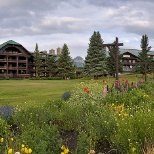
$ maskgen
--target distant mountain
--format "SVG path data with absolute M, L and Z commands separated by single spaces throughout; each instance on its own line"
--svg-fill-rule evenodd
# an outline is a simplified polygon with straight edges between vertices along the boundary
M 83 68 L 84 66 L 84 59 L 82 57 L 78 56 L 77 57 L 73 59 L 74 63 L 75 64 L 77 68 Z

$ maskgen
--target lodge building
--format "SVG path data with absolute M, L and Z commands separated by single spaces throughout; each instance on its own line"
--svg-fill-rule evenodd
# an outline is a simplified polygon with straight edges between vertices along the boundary
M 32 57 L 29 51 L 26 50 L 22 45 L 11 40 L 6 42 L 1 45 L 0 46 L 0 77 L 11 77 L 22 78 L 27 77 L 27 78 L 32 76 Z
M 138 64 L 137 60 L 140 52 L 141 52 L 141 50 L 133 49 L 119 49 L 120 53 L 121 55 L 122 53 L 122 58 L 123 72 L 126 73 L 135 73 L 137 69 L 136 69 Z M 152 58 L 154 61 L 154 53 L 153 51 L 149 51 L 148 53 L 148 57 Z
M 20 44 L 12 40 L 10 40 L 0 45 L 0 78 L 8 77 L 9 78 L 28 78 L 35 77 L 36 75 L 34 59 L 34 55 L 33 57 L 34 52 L 32 53 L 30 52 Z M 57 60 L 61 52 L 61 48 L 57 48 L 57 55 L 53 49 L 49 51 L 49 53 L 46 52 L 48 51 L 42 51 L 40 52 L 41 64 L 41 71 L 42 69 L 40 76 L 46 76 L 46 67 L 47 69 L 46 62 L 46 58 L 49 56 L 54 56 L 55 58 L 55 60 Z

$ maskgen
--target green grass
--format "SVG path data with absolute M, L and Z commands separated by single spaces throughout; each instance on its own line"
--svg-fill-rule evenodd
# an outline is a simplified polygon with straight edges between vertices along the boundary
M 25 103 L 26 104 L 38 104 L 43 103 L 50 99 L 54 100 L 60 98 L 63 93 L 72 89 L 76 83 L 81 82 L 78 80 L 0 80 L 0 89 L 1 87 L 0 94 L 0 105 L 8 104 L 13 105 L 21 105 Z
M 71 91 L 76 84 L 81 82 L 82 81 L 87 81 L 88 79 L 89 78 L 85 79 L 67 80 L 26 80 L 28 79 L 22 80 L 0 80 L 0 106 L 7 104 L 15 106 L 16 105 L 21 105 L 25 104 L 29 106 L 30 105 L 39 105 L 46 102 L 48 100 L 55 100 L 61 98 L 62 94 L 67 91 Z M 141 79 L 141 75 L 121 75 L 123 76 L 119 76 L 119 80 L 121 80 L 121 78 L 124 78 L 129 80 L 129 82 L 135 82 Z M 105 80 L 110 83 L 113 83 L 115 80 L 115 78 L 111 77 L 104 77 L 99 79 L 100 80 Z M 152 76 L 149 76 L 149 80 L 151 77 Z M 103 89 L 103 84 L 102 87 Z

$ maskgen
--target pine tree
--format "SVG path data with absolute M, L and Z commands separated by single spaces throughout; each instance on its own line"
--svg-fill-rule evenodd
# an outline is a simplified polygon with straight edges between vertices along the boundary
M 36 45 L 34 53 L 34 59 L 35 65 L 36 77 L 39 77 L 41 69 L 41 61 L 40 54 L 38 49 L 38 45 L 36 42 Z
M 66 78 L 72 76 L 73 73 L 74 75 L 75 68 L 73 64 L 73 61 L 69 54 L 70 54 L 69 51 L 67 44 L 63 44 L 65 45 L 63 46 L 61 54 L 57 62 L 58 70 L 59 74 L 64 78 L 62 79 L 68 79 Z
M 95 32 L 94 30 L 94 32 L 90 39 L 89 47 L 87 51 L 87 55 L 85 59 L 84 71 L 83 71 L 86 76 L 92 76 L 95 78 L 93 79 L 98 79 L 98 77 L 106 74 L 107 72 L 106 57 L 105 53 L 102 48 L 101 46 L 103 42 L 103 41 L 99 32 Z
M 142 36 L 141 41 L 141 52 L 139 54 L 138 59 L 138 63 L 137 70 L 144 75 L 145 79 L 145 81 L 147 80 L 147 76 L 148 70 L 151 66 L 150 67 L 151 61 L 151 60 L 148 56 L 148 52 L 150 51 L 151 47 L 152 46 L 149 46 L 148 36 L 146 34 Z
M 46 60 L 47 68 L 46 67 L 46 72 L 48 77 L 55 76 L 57 71 L 57 67 L 56 63 L 55 58 L 54 56 L 48 56 Z
M 110 74 L 112 75 L 115 76 L 116 70 L 116 47 L 114 46 L 112 47 L 110 47 L 111 52 L 110 50 L 109 52 L 109 56 L 107 58 L 107 63 L 109 75 Z M 118 52 L 118 71 L 121 72 L 122 72 L 122 54 L 121 56 L 119 49 Z M 111 53 L 112 50 L 112 55 Z

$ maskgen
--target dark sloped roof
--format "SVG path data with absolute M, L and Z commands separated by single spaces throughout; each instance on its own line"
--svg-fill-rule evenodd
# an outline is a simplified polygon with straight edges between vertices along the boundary
M 120 54 L 124 54 L 124 53 L 128 52 L 136 56 L 138 56 L 141 51 L 142 50 L 134 49 L 119 49 L 120 53 Z
M 8 44 L 15 45 L 22 45 L 12 40 L 10 40 L 0 45 L 0 49 Z
M 133 54 L 134 55 L 137 57 L 138 57 L 140 52 L 141 52 L 141 50 L 135 49 L 123 49 L 119 48 L 120 54 L 129 53 Z M 150 51 L 149 50 L 148 55 L 153 55 L 154 57 L 154 51 Z M 107 57 L 109 56 L 108 50 L 106 53 Z

